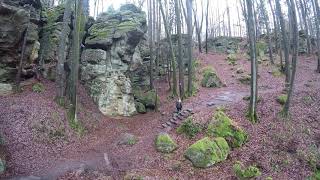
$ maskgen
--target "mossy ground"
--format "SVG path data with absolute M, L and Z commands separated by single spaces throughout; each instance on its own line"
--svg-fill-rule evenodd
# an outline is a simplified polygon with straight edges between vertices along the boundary
M 32 91 L 38 93 L 40 93 L 44 91 L 45 89 L 44 85 L 41 83 L 37 83 L 32 86 Z
M 243 179 L 248 179 L 255 178 L 261 176 L 262 173 L 261 173 L 260 169 L 255 166 L 243 167 L 243 164 L 240 162 L 238 161 L 234 164 L 233 169 L 233 170 L 237 177 L 242 180 Z
M 287 99 L 287 94 L 281 94 L 283 95 L 279 95 L 277 98 L 277 102 L 281 104 L 282 105 L 284 105 L 286 103 Z
M 180 134 L 183 134 L 190 138 L 192 138 L 196 136 L 202 129 L 202 126 L 199 124 L 193 122 L 193 117 L 191 117 L 193 116 L 189 117 L 177 128 L 177 132 Z

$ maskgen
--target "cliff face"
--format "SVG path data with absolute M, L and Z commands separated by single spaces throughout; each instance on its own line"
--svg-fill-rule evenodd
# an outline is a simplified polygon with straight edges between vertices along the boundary
M 38 57 L 38 53 L 40 46 L 38 33 L 41 22 L 40 16 L 41 12 L 41 5 L 40 0 L 2 0 L 0 3 L 0 68 L 0 83 L 10 83 L 14 81 L 21 55 L 22 44 L 23 40 L 23 36 L 26 32 L 27 37 L 26 49 L 24 55 L 26 60 L 24 62 L 22 76 L 29 76 L 28 70 L 32 68 L 32 65 Z M 28 27 L 28 32 L 25 31 Z
M 90 95 L 98 105 L 101 112 L 106 115 L 119 116 L 130 116 L 136 113 L 136 109 L 132 89 L 132 76 L 133 72 L 141 70 L 143 68 L 143 64 L 138 46 L 147 30 L 145 13 L 132 4 L 125 4 L 117 11 L 102 13 L 88 30 L 88 35 L 85 41 L 85 45 L 86 49 L 83 51 L 81 61 L 81 79 L 87 88 Z

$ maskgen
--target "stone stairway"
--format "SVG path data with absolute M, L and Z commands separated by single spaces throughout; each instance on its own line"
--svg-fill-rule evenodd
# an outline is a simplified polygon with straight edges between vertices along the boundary
M 169 129 L 174 128 L 181 124 L 181 122 L 182 122 L 186 119 L 194 114 L 195 113 L 191 110 L 193 109 L 185 109 L 178 113 L 173 113 L 172 117 L 166 122 L 162 124 L 161 124 L 160 128 L 165 129 Z

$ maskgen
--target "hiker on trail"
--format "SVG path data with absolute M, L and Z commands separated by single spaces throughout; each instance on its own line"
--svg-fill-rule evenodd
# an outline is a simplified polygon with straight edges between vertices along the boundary
M 176 107 L 178 113 L 179 112 L 182 110 L 182 103 L 180 97 L 176 103 Z

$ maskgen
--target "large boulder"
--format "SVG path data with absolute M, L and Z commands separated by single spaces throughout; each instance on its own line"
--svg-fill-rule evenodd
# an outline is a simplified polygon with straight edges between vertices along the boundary
M 170 153 L 174 151 L 177 147 L 177 145 L 175 141 L 169 136 L 170 135 L 166 133 L 163 133 L 159 134 L 156 138 L 155 143 L 157 151 L 164 153 Z
M 210 136 L 215 137 L 224 137 L 228 142 L 230 146 L 234 148 L 242 146 L 246 141 L 247 143 L 248 136 L 246 132 L 241 128 L 232 120 L 221 110 L 218 110 L 214 115 L 208 126 L 207 130 L 207 134 Z
M 185 153 L 185 157 L 191 161 L 194 166 L 200 168 L 204 168 L 209 167 L 219 162 L 226 160 L 227 157 L 230 151 L 230 150 L 229 146 L 227 142 L 224 138 L 220 137 L 213 139 L 207 138 L 209 137 L 205 137 L 192 145 L 187 149 Z
M 109 11 L 101 14 L 88 30 L 88 34 L 85 40 L 85 45 L 86 49 L 82 53 L 80 69 L 81 69 L 81 79 L 88 90 L 90 95 L 98 105 L 101 112 L 106 115 L 115 116 L 130 116 L 136 114 L 136 107 L 132 90 L 132 74 L 136 71 L 143 69 L 143 63 L 138 46 L 145 34 L 147 29 L 146 22 L 146 14 L 134 5 L 132 4 L 126 4 L 116 11 Z
M 210 88 L 221 87 L 223 85 L 221 81 L 216 73 L 213 68 L 206 68 L 203 73 L 203 78 L 201 82 L 201 86 L 204 87 Z
M 24 59 L 22 75 L 27 76 L 26 72 L 30 69 L 32 65 L 38 57 L 39 46 L 40 46 L 38 34 L 39 30 L 41 7 L 40 0 L 2 0 L 0 4 L 0 48 L 0 82 L 10 82 L 14 81 L 21 55 L 22 44 L 23 40 L 23 36 L 27 28 L 28 28 L 26 35 L 26 43 L 24 55 Z

